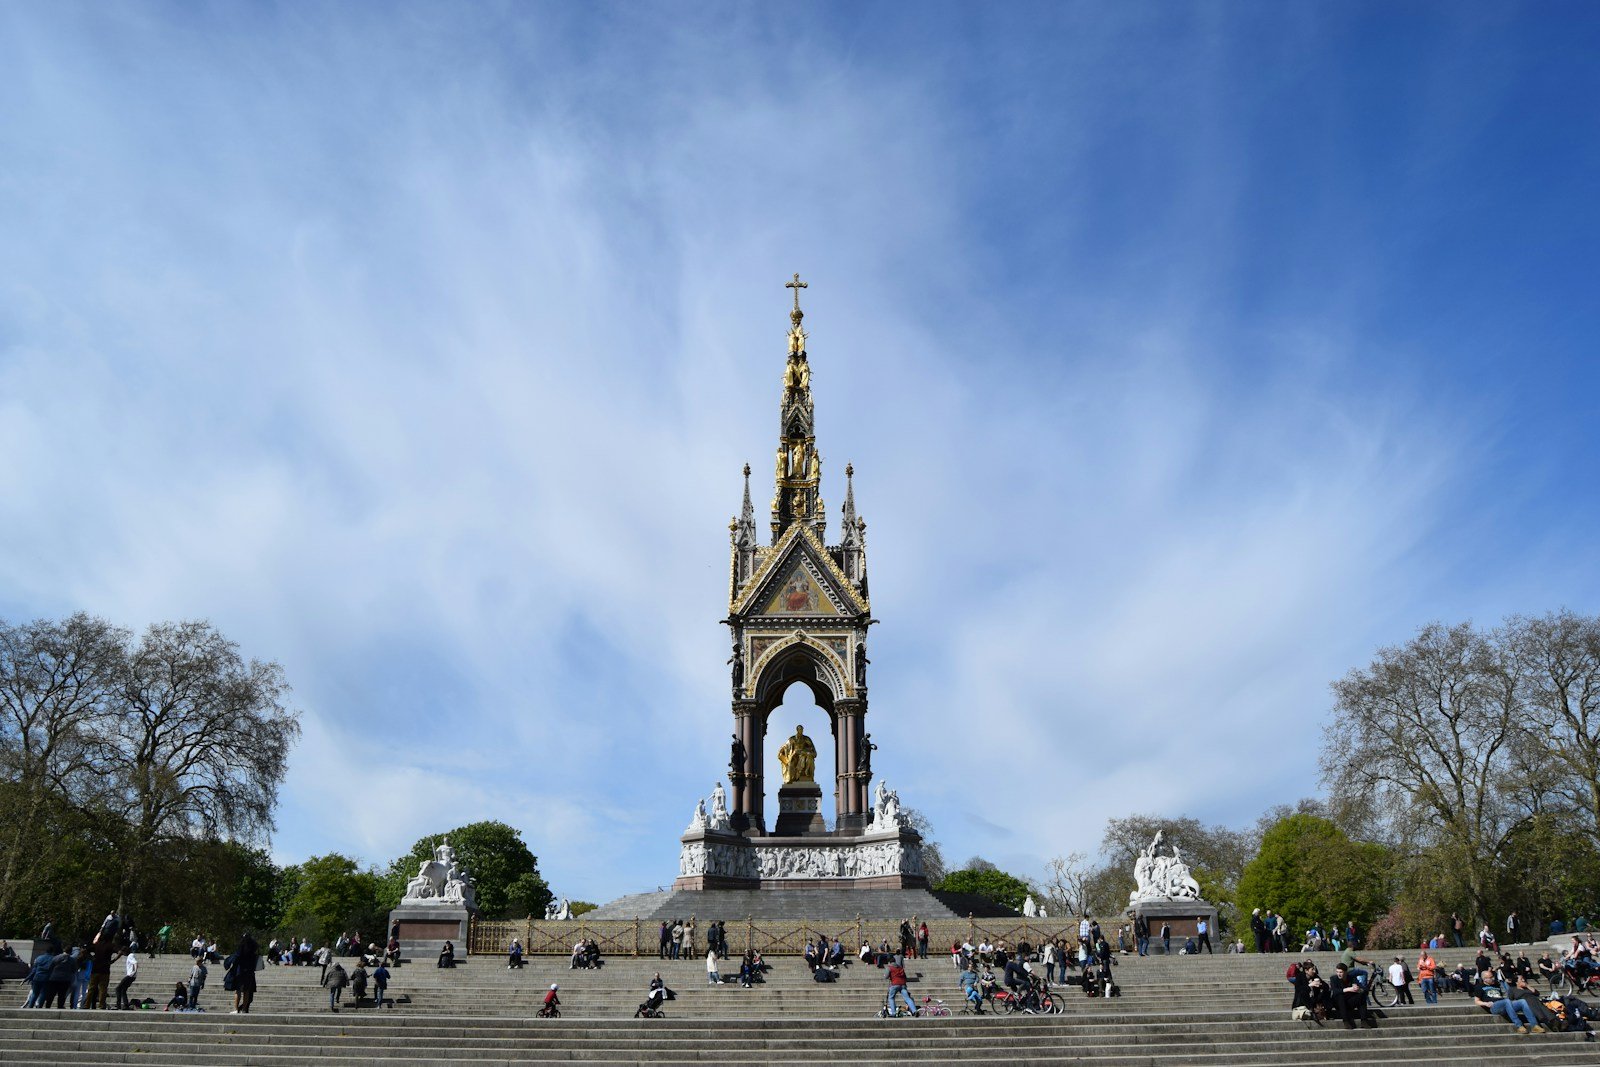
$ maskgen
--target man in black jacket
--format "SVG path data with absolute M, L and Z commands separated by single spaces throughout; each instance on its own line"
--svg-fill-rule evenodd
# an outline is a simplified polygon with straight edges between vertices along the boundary
M 1337 1012 L 1348 1028 L 1355 1028 L 1357 1018 L 1367 1026 L 1375 1028 L 1377 1024 L 1368 1007 L 1366 990 L 1350 972 L 1343 962 L 1336 966 L 1332 985 L 1333 1001 Z
M 1140 914 L 1135 916 L 1134 925 L 1134 930 L 1137 954 L 1141 956 L 1148 956 L 1150 934 L 1150 927 L 1148 919 L 1144 915 Z

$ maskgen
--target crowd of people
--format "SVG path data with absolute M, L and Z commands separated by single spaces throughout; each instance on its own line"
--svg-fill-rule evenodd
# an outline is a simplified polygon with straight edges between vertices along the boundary
M 1371 1005 L 1371 988 L 1378 980 L 1377 967 L 1395 991 L 1395 1007 L 1416 1004 L 1410 987 L 1419 985 L 1425 1004 L 1438 1004 L 1441 994 L 1456 992 L 1470 997 L 1475 1004 L 1512 1025 L 1520 1035 L 1559 1031 L 1583 1031 L 1586 1041 L 1595 1040 L 1589 1022 L 1600 1018 L 1600 1009 L 1575 995 L 1556 992 L 1557 979 L 1571 978 L 1575 989 L 1584 989 L 1591 975 L 1600 982 L 1596 961 L 1600 945 L 1574 937 L 1572 949 L 1562 951 L 1559 961 L 1546 950 L 1534 961 L 1524 951 L 1514 957 L 1491 947 L 1492 938 L 1480 944 L 1476 958 L 1449 971 L 1435 958 L 1433 939 L 1420 945 L 1414 967 L 1402 956 L 1395 956 L 1384 966 L 1358 956 L 1351 945 L 1344 944 L 1331 975 L 1324 976 L 1315 961 L 1307 959 L 1291 965 L 1285 974 L 1293 988 L 1291 1013 L 1294 1017 L 1320 1022 L 1327 1019 L 1341 1020 L 1347 1028 L 1378 1025 Z

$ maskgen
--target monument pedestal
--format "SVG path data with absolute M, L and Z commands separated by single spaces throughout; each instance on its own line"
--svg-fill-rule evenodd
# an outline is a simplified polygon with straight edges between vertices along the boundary
M 451 941 L 458 959 L 466 956 L 470 910 L 461 904 L 402 904 L 389 912 L 389 929 L 398 924 L 402 959 L 412 962 L 434 962 L 445 941 Z
M 821 812 L 821 787 L 816 782 L 784 784 L 778 792 L 779 815 L 774 830 L 774 837 L 788 837 L 826 833 L 826 825 Z
M 1144 917 L 1149 923 L 1151 932 L 1149 952 L 1153 955 L 1163 954 L 1160 930 L 1164 922 L 1171 927 L 1172 954 L 1177 954 L 1187 938 L 1195 937 L 1198 947 L 1198 920 L 1203 917 L 1207 923 L 1208 933 L 1213 951 L 1222 952 L 1226 947 L 1218 942 L 1217 909 L 1206 901 L 1195 899 L 1180 900 L 1153 900 L 1136 902 L 1130 905 L 1130 913 Z
M 679 877 L 672 883 L 675 890 L 733 889 L 880 889 L 927 888 L 928 882 L 923 866 L 921 837 L 906 827 L 856 834 L 814 834 L 792 837 L 748 837 L 735 832 L 706 829 L 691 831 L 682 837 Z

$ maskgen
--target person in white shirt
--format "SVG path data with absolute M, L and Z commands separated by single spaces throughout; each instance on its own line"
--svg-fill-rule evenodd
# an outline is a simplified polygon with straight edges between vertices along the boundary
M 137 954 L 130 950 L 125 958 L 125 977 L 119 981 L 116 990 L 116 1001 L 115 1008 L 120 1009 L 127 1009 L 131 1007 L 127 992 L 136 979 L 138 968 Z
M 708 976 L 708 984 L 717 985 L 721 983 L 721 978 L 718 969 L 717 959 L 718 959 L 715 949 L 708 949 L 706 956 L 706 968 Z
M 1395 987 L 1399 995 L 1399 1003 L 1415 1004 L 1409 987 L 1411 976 L 1409 970 L 1401 957 L 1396 956 L 1388 968 L 1388 974 L 1391 982 Z

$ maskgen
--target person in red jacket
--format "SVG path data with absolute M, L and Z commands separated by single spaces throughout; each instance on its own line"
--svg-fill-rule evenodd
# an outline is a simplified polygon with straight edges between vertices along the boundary
M 889 964 L 887 975 L 890 986 L 888 1006 L 890 1017 L 898 1015 L 896 996 L 903 997 L 907 1007 L 913 1015 L 920 1014 L 907 989 L 908 977 L 901 961 L 897 958 Z

